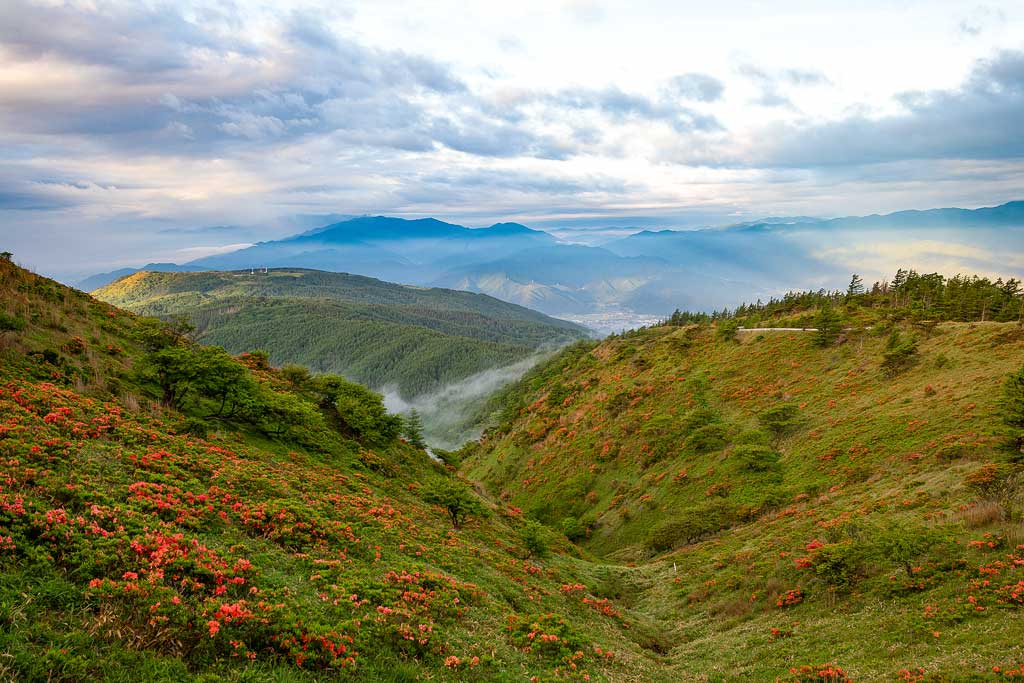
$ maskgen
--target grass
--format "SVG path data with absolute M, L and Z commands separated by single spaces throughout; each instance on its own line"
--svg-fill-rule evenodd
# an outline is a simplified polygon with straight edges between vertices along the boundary
M 1003 379 L 1024 361 L 1024 347 L 1013 323 L 946 324 L 922 340 L 911 368 L 889 379 L 880 367 L 886 337 L 863 330 L 838 346 L 816 350 L 808 334 L 778 333 L 726 342 L 696 328 L 659 327 L 607 340 L 558 369 L 540 368 L 544 381 L 528 377 L 512 396 L 514 409 L 463 460 L 467 476 L 481 480 L 496 495 L 552 524 L 567 515 L 586 520 L 591 530 L 582 547 L 606 561 L 633 564 L 642 578 L 627 601 L 678 643 L 667 658 L 666 671 L 677 680 L 773 680 L 793 666 L 837 663 L 855 680 L 893 680 L 903 668 L 958 677 L 1024 661 L 1020 608 L 987 593 L 985 610 L 947 624 L 925 615 L 925 605 L 956 606 L 978 591 L 972 582 L 986 557 L 967 542 L 1003 537 L 995 554 L 1003 563 L 1019 542 L 1020 488 L 1001 500 L 989 499 L 964 482 L 985 463 L 1010 461 L 1001 434 L 999 398 Z M 705 508 L 712 500 L 734 510 L 723 529 L 659 555 L 646 542 L 666 522 Z M 752 432 L 765 429 L 761 415 L 780 404 L 797 406 L 796 423 L 768 441 L 780 455 L 778 466 L 752 469 L 735 455 Z M 922 573 L 914 576 L 880 550 L 884 537 L 936 534 L 941 542 L 911 557 Z M 853 567 L 849 586 L 834 587 L 835 574 L 819 573 L 825 550 L 804 548 L 816 540 Z M 694 447 L 692 426 L 712 420 L 726 437 L 722 446 Z M 775 606 L 778 595 L 799 585 L 806 595 L 798 605 L 782 609 Z M 1021 578 L 1019 565 L 992 579 L 1010 585 Z M 772 628 L 794 633 L 772 638 Z M 901 592 L 892 587 L 904 583 L 916 585 Z

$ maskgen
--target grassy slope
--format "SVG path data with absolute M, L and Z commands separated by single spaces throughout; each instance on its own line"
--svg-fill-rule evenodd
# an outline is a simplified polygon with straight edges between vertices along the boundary
M 134 340 L 135 316 L 0 261 L 0 312 L 29 322 L 24 331 L 4 333 L 0 344 L 0 677 L 24 680 L 350 680 L 522 680 L 554 677 L 556 669 L 597 680 L 645 680 L 656 670 L 651 656 L 636 643 L 650 630 L 624 610 L 606 605 L 577 584 L 595 584 L 620 570 L 583 561 L 572 545 L 551 537 L 556 553 L 544 559 L 527 558 L 520 540 L 521 518 L 514 509 L 491 505 L 488 515 L 455 532 L 441 510 L 421 499 L 421 483 L 449 476 L 419 451 L 401 444 L 370 450 L 339 441 L 328 453 L 309 453 L 291 443 L 269 441 L 230 424 L 206 440 L 183 434 L 183 418 L 154 406 L 131 372 L 141 353 Z M 537 646 L 531 653 L 509 628 L 509 619 L 525 619 L 524 640 L 533 614 L 563 614 L 570 622 L 572 650 L 579 649 L 575 673 Z M 285 385 L 273 371 L 254 371 L 259 380 L 279 390 Z
M 503 425 L 491 431 L 467 459 L 464 470 L 500 497 L 553 525 L 570 515 L 592 523 L 585 549 L 635 568 L 618 592 L 630 606 L 662 624 L 662 636 L 675 644 L 666 673 L 680 680 L 772 680 L 793 666 L 837 662 L 854 680 L 893 680 L 901 669 L 947 672 L 951 681 L 1024 661 L 1024 612 L 1012 589 L 1024 575 L 1024 535 L 1020 519 L 1020 489 L 994 502 L 965 485 L 965 476 L 1009 457 L 999 445 L 997 400 L 1004 377 L 1024 364 L 1024 334 L 1015 324 L 942 324 L 931 338 L 922 340 L 917 364 L 892 380 L 878 366 L 885 339 L 880 330 L 856 334 L 834 349 L 814 349 L 806 333 L 741 334 L 741 343 L 723 342 L 696 328 L 655 328 L 570 351 L 525 379 Z M 759 427 L 757 414 L 781 402 L 798 405 L 799 426 L 774 444 L 782 454 L 779 467 L 756 473 L 736 460 L 737 445 Z M 645 544 L 658 526 L 709 506 L 727 506 L 733 516 L 722 531 L 657 557 Z M 701 453 L 685 425 L 704 403 L 719 416 L 726 444 Z M 936 539 L 933 547 L 913 556 L 910 577 L 901 563 L 885 557 L 886 538 Z M 835 590 L 835 576 L 821 567 L 829 556 L 848 559 L 849 586 Z M 799 605 L 778 608 L 777 600 L 798 586 L 805 596 Z M 966 602 L 971 595 L 986 609 L 979 611 Z
M 448 290 L 407 287 L 360 276 L 307 270 L 275 269 L 266 274 L 232 273 L 135 273 L 95 292 L 98 298 L 138 313 L 161 316 L 186 315 L 197 325 L 200 340 L 236 352 L 259 347 L 269 349 L 274 363 L 297 362 L 324 372 L 339 372 L 373 386 L 395 385 L 406 397 L 419 394 L 492 367 L 509 364 L 530 355 L 538 346 L 561 344 L 583 336 L 582 328 L 486 296 Z

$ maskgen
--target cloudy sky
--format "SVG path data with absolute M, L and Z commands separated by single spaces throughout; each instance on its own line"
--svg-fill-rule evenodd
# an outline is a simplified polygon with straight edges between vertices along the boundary
M 694 226 L 737 222 L 765 215 L 847 215 L 941 206 L 978 207 L 1024 198 L 1024 2 L 729 0 L 706 2 L 638 0 L 397 1 L 168 3 L 0 0 L 0 247 L 14 251 L 21 263 L 61 277 L 160 260 L 180 261 L 314 226 L 323 215 L 381 214 L 436 217 L 475 226 L 511 219 L 539 227 Z

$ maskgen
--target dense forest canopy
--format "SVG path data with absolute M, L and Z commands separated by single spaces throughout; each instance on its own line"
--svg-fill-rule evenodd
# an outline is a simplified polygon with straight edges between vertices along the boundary
M 377 388 L 393 387 L 404 397 L 418 396 L 490 368 L 512 364 L 530 356 L 539 348 L 556 347 L 587 335 L 583 328 L 488 296 L 443 289 L 405 286 L 349 274 L 297 269 L 271 269 L 265 272 L 248 271 L 181 273 L 140 272 L 118 280 L 95 293 L 101 299 L 138 313 L 167 319 L 184 315 L 195 328 L 195 340 L 220 346 L 235 354 L 261 347 L 268 350 L 271 364 L 299 363 L 321 373 L 337 373 Z

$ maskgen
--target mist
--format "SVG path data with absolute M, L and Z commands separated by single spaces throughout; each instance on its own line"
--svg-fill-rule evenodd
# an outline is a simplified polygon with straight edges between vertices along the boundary
M 463 444 L 480 436 L 483 426 L 475 419 L 481 403 L 502 387 L 517 380 L 533 367 L 553 354 L 554 350 L 546 349 L 510 365 L 489 369 L 465 378 L 434 391 L 408 400 L 401 397 L 396 387 L 390 386 L 377 390 L 384 395 L 384 403 L 389 412 L 407 414 L 413 410 L 417 411 L 422 419 L 425 439 L 432 446 L 448 450 L 457 448 Z

